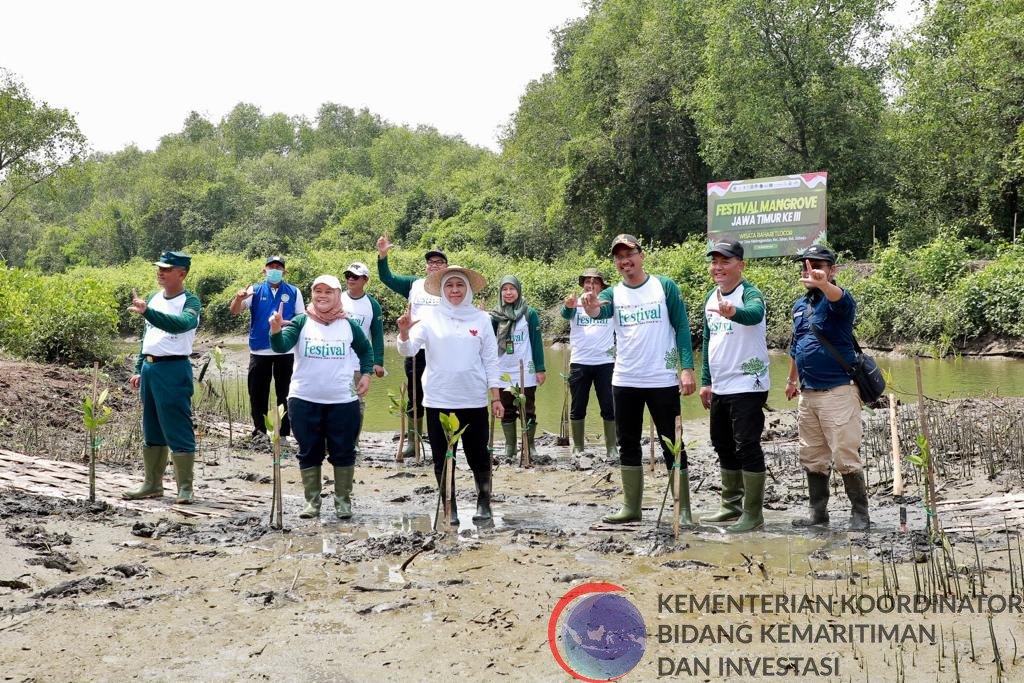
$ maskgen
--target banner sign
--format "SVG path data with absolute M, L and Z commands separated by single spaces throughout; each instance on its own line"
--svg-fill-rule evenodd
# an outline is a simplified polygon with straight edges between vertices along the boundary
M 826 238 L 826 199 L 827 171 L 803 174 L 746 180 L 707 183 L 708 231 L 709 245 L 725 240 L 738 240 L 744 245 L 745 258 L 791 256 L 815 243 L 823 242 Z

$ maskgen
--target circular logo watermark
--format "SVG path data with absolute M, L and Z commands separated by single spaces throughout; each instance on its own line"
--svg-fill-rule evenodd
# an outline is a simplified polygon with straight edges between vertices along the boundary
M 635 606 L 625 597 L 613 593 L 625 590 L 611 583 L 587 583 L 574 588 L 564 595 L 555 606 L 549 619 L 548 638 L 552 653 L 557 663 L 569 674 L 580 680 L 596 683 L 615 680 L 626 675 L 640 662 L 646 647 L 646 629 L 642 616 Z M 556 635 L 559 616 L 568 608 L 561 629 L 561 640 L 564 657 L 559 652 Z M 579 601 L 570 607 L 570 603 L 584 596 L 588 596 Z

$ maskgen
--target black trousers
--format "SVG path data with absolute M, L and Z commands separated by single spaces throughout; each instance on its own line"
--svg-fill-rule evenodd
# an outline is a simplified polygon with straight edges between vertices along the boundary
M 648 408 L 655 426 L 667 468 L 671 470 L 673 455 L 661 438 L 663 436 L 671 441 L 675 441 L 675 418 L 680 415 L 680 389 L 678 385 L 670 387 L 641 388 L 613 386 L 614 411 L 621 466 L 642 466 L 642 451 L 640 442 L 642 437 L 644 406 Z M 684 447 L 680 453 L 681 468 L 687 468 L 687 457 Z
M 614 421 L 614 412 L 611 382 L 614 368 L 614 363 L 597 365 L 571 364 L 569 377 L 568 381 L 571 395 L 570 420 L 585 420 L 589 400 L 591 385 L 595 389 L 602 419 L 606 421 Z
M 474 472 L 483 472 L 490 471 L 491 465 L 490 455 L 488 451 L 489 421 L 488 408 L 441 409 L 427 407 L 426 412 L 426 426 L 432 453 L 436 481 L 440 482 L 443 472 L 444 461 L 447 451 L 447 438 L 444 433 L 439 417 L 442 412 L 448 414 L 454 413 L 459 420 L 460 428 L 466 427 L 459 440 L 452 449 L 453 457 L 460 442 L 463 446 L 467 463 Z
M 423 391 L 422 378 L 425 368 L 425 352 L 422 348 L 415 356 L 416 362 L 416 368 L 415 379 L 413 376 L 413 357 L 406 357 L 404 363 L 405 374 L 407 379 L 408 395 L 408 402 L 407 415 L 411 417 L 413 413 L 412 387 L 415 386 L 416 392 L 416 397 L 415 406 L 417 415 L 422 417 L 424 414 L 423 401 Z
M 502 421 L 503 424 L 515 423 L 519 417 L 519 410 L 517 405 L 511 392 L 505 389 L 501 389 L 499 394 L 504 410 Z M 525 387 L 524 392 L 526 399 L 524 409 L 527 423 L 536 423 L 536 393 L 537 387 Z
M 247 382 L 252 418 L 255 430 L 263 433 L 267 431 L 264 420 L 267 414 L 270 394 L 270 385 L 272 377 L 275 385 L 276 399 L 277 405 L 286 405 L 293 370 L 294 354 L 288 354 L 271 356 L 250 354 Z M 290 436 L 290 425 L 287 409 L 280 425 L 280 435 Z
M 766 403 L 768 392 L 746 392 L 737 394 L 720 395 L 712 393 L 710 411 L 710 437 L 723 469 L 765 472 L 764 454 L 761 445 L 761 438 L 765 420 L 763 408 Z
M 355 465 L 355 441 L 360 422 L 358 401 L 338 404 L 325 404 L 312 402 L 297 398 L 291 398 L 288 402 L 288 410 L 292 413 L 295 423 L 296 438 L 299 445 L 297 460 L 301 469 L 318 466 L 322 466 L 325 456 L 330 464 L 336 467 L 347 467 Z

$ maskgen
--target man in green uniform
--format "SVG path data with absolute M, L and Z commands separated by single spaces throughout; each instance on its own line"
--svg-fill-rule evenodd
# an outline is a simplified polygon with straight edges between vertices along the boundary
M 145 476 L 143 484 L 139 488 L 123 493 L 125 500 L 163 496 L 163 474 L 170 456 L 173 462 L 177 489 L 176 503 L 191 504 L 195 447 L 191 408 L 193 378 L 190 358 L 200 315 L 200 301 L 183 286 L 192 261 L 188 255 L 178 252 L 165 251 L 157 263 L 157 281 L 161 290 L 142 300 L 134 291 L 129 311 L 145 318 L 145 329 L 130 384 L 141 391 Z

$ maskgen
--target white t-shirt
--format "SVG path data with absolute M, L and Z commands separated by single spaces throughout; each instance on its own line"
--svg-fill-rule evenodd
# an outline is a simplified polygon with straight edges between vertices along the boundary
M 357 299 L 352 299 L 347 291 L 341 293 L 342 306 L 348 318 L 358 324 L 369 341 L 371 334 L 370 330 L 373 317 L 373 311 L 369 296 L 365 294 L 361 297 Z
M 614 386 L 645 388 L 662 388 L 678 385 L 676 334 L 669 319 L 664 289 L 660 279 L 650 275 L 645 283 L 635 288 L 628 287 L 625 283 L 619 283 L 613 288 L 614 321 L 617 350 L 612 382 Z
M 296 299 L 293 317 L 305 312 L 305 304 L 300 290 L 296 287 Z M 250 355 L 269 356 L 285 355 L 291 352 L 287 352 L 280 354 L 269 348 L 258 350 L 250 350 Z M 246 309 L 251 309 L 253 296 L 250 296 L 243 300 L 242 307 Z M 250 293 L 254 290 L 251 284 L 247 289 Z
M 414 281 L 410 289 L 408 299 L 411 305 L 411 314 L 413 321 L 427 314 L 427 311 L 422 309 L 432 310 L 440 305 L 441 301 L 440 297 L 432 295 L 426 292 L 424 288 L 425 279 L 421 278 Z
M 356 376 L 360 369 L 359 357 L 352 347 L 352 324 L 346 319 L 336 321 L 329 325 L 324 325 L 307 316 L 292 353 L 296 356 L 290 384 L 289 398 L 299 398 L 307 401 L 325 404 L 337 404 L 355 401 L 359 398 L 355 392 Z
M 588 316 L 581 306 L 571 310 L 575 313 L 569 322 L 570 330 L 569 336 L 571 349 L 570 363 L 585 365 L 601 365 L 615 362 L 615 343 L 614 324 L 611 319 L 595 319 Z
M 404 356 L 413 356 L 422 348 L 426 349 L 426 365 L 423 377 L 423 405 L 431 408 L 446 409 L 487 407 L 489 403 L 488 389 L 499 387 L 496 341 L 489 314 L 482 311 L 468 321 L 457 320 L 442 314 L 439 307 L 434 307 L 434 313 L 423 317 L 410 331 L 410 337 L 408 341 L 397 340 L 398 352 Z
M 519 361 L 522 360 L 524 365 L 524 387 L 533 387 L 537 386 L 536 372 L 533 361 L 532 348 L 527 321 L 528 315 L 524 315 L 516 323 L 509 337 L 513 344 L 513 354 L 506 353 L 498 355 L 499 379 L 499 387 L 504 388 L 520 384 L 520 378 Z M 511 381 L 500 380 L 500 375 L 508 373 Z
M 768 391 L 770 387 L 769 374 L 769 359 L 766 341 L 766 315 L 755 325 L 742 325 L 709 309 L 717 309 L 717 298 L 713 292 L 705 302 L 704 313 L 708 328 L 708 366 L 712 382 L 712 393 L 723 395 L 752 392 Z M 742 282 L 731 292 L 721 297 L 741 309 L 744 305 L 743 298 L 745 286 Z
M 182 333 L 173 334 L 156 327 L 147 321 L 145 327 L 141 350 L 143 355 L 164 356 L 187 356 L 191 355 L 198 325 L 194 328 Z M 154 311 L 171 315 L 182 315 L 188 294 L 184 292 L 170 299 L 166 298 L 163 291 L 159 291 L 149 299 L 147 306 Z

